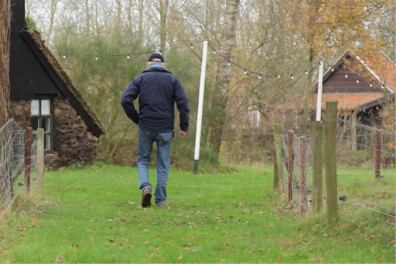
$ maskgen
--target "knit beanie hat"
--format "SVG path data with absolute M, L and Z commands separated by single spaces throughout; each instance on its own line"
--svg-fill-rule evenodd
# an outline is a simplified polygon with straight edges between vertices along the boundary
M 158 59 L 163 63 L 164 63 L 164 59 L 160 53 L 155 53 L 151 54 L 151 55 L 148 60 L 148 62 L 152 62 L 154 59 Z

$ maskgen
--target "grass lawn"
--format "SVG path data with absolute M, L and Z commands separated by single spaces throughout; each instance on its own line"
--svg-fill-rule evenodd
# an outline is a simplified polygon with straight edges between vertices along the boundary
M 0 262 L 26 263 L 39 262 L 125 262 L 172 262 L 208 262 L 265 262 L 298 263 L 304 262 L 395 263 L 395 232 L 394 223 L 390 225 L 368 217 L 373 215 L 372 211 L 362 208 L 341 204 L 340 219 L 335 227 L 327 227 L 325 211 L 317 216 L 311 215 L 301 218 L 288 208 L 287 202 L 272 191 L 272 168 L 237 168 L 237 172 L 205 174 L 195 175 L 190 172 L 172 170 L 169 178 L 167 208 L 140 208 L 140 192 L 137 188 L 138 180 L 136 168 L 100 165 L 83 168 L 68 168 L 61 171 L 51 171 L 45 173 L 45 188 L 41 194 L 28 198 L 21 195 L 14 204 L 14 209 L 0 220 Z M 394 207 L 395 193 L 395 171 L 385 171 L 385 177 L 381 182 L 373 181 L 373 176 L 365 170 L 338 170 L 340 194 L 352 197 L 365 204 L 370 203 Z M 151 179 L 155 180 L 155 171 L 151 170 Z

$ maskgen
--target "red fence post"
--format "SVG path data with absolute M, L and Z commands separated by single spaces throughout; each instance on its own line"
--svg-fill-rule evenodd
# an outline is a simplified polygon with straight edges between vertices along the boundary
M 292 201 L 293 197 L 293 191 L 292 187 L 293 183 L 294 165 L 294 132 L 293 130 L 289 130 L 288 133 L 288 200 L 289 202 Z
M 381 159 L 381 147 L 382 149 L 381 140 L 381 132 L 379 131 L 378 130 L 375 134 L 375 155 L 374 159 L 375 163 L 375 178 L 378 179 L 380 178 Z
M 307 212 L 308 206 L 307 198 L 306 179 L 306 138 L 304 137 L 299 137 L 299 157 L 300 177 L 300 183 L 301 199 L 300 212 L 302 216 Z
M 28 194 L 30 190 L 30 177 L 31 157 L 31 151 L 32 133 L 32 129 L 31 127 L 27 127 L 25 130 L 25 155 L 24 159 L 25 167 L 25 190 L 26 194 Z

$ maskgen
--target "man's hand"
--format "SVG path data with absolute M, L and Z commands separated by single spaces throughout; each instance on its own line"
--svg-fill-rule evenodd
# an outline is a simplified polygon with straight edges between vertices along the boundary
M 184 137 L 187 133 L 187 132 L 180 130 L 179 134 L 180 134 L 181 137 Z

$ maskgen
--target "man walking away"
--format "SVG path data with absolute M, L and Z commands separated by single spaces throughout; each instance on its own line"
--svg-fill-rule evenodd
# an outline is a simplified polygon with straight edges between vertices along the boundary
M 147 207 L 151 206 L 152 189 L 149 179 L 148 167 L 154 141 L 157 145 L 157 182 L 154 195 L 156 205 L 160 206 L 164 206 L 167 198 L 166 190 L 168 178 L 170 163 L 171 146 L 174 135 L 174 104 L 176 103 L 179 112 L 180 124 L 180 136 L 184 137 L 188 131 L 189 121 L 189 110 L 188 101 L 184 90 L 177 77 L 167 70 L 165 66 L 164 59 L 160 53 L 153 53 L 149 58 L 147 64 L 147 68 L 139 75 L 133 79 L 122 95 L 121 103 L 125 112 L 130 119 L 139 126 L 138 141 L 138 159 L 137 163 L 139 178 L 139 187 L 142 191 L 142 207 Z M 135 108 L 133 102 L 139 96 L 139 113 Z

